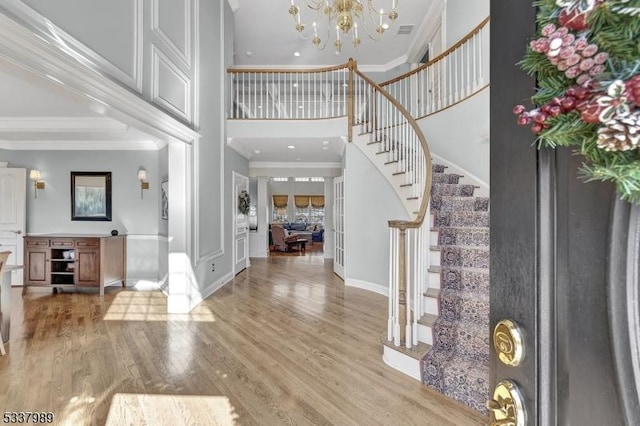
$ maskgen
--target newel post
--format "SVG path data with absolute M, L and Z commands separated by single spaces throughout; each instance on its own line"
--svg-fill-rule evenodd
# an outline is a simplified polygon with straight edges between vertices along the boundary
M 398 283 L 398 301 L 399 307 L 398 311 L 400 340 L 400 344 L 404 345 L 406 341 L 407 311 L 407 299 L 406 295 L 407 285 L 406 262 L 406 227 L 399 227 L 398 268 L 399 268 Z

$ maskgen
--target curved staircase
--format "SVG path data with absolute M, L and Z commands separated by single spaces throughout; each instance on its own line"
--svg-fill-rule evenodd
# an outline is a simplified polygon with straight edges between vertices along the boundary
M 458 183 L 461 175 L 448 173 L 443 165 L 434 165 L 431 208 L 433 218 L 432 229 L 436 245 L 431 246 L 432 253 L 439 253 L 439 266 L 430 267 L 430 273 L 440 290 L 425 297 L 437 297 L 438 316 L 432 326 L 433 346 L 421 360 L 421 371 L 423 383 L 481 412 L 486 412 L 485 403 L 489 393 L 489 242 L 489 198 L 474 196 L 475 186 Z

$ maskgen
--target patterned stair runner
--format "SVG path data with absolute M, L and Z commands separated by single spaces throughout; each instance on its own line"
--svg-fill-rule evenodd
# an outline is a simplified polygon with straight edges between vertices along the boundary
M 486 413 L 485 403 L 489 394 L 489 230 L 489 198 L 473 197 L 474 186 L 459 184 L 459 175 L 445 173 L 445 166 L 434 164 L 434 173 L 431 208 L 434 215 L 434 227 L 438 232 L 438 247 L 440 251 L 441 288 L 439 298 L 439 316 L 433 326 L 433 346 L 421 361 L 422 381 L 428 386 L 481 412 Z

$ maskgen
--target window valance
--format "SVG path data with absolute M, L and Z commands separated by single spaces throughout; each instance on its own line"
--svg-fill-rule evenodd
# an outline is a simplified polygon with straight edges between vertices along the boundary
M 310 198 L 311 206 L 315 208 L 323 208 L 325 205 L 325 199 L 324 195 L 320 195 L 322 196 L 311 196 Z
M 273 195 L 273 204 L 275 208 L 286 208 L 288 204 L 288 195 Z
M 306 195 L 295 195 L 294 198 L 295 206 L 299 208 L 305 208 L 309 206 L 310 202 L 310 196 Z

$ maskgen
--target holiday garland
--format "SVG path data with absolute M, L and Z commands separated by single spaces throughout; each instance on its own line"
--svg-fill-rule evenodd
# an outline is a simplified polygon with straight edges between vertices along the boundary
M 245 215 L 249 214 L 250 208 L 250 197 L 249 193 L 245 190 L 242 190 L 239 195 L 238 198 L 238 208 L 241 213 Z
M 540 0 L 533 3 L 538 9 L 537 19 L 538 29 L 537 39 L 532 40 L 520 65 L 526 72 L 537 77 L 538 89 L 531 99 L 536 108 L 530 111 L 518 104 L 513 110 L 520 125 L 531 125 L 531 130 L 538 135 L 539 146 L 555 147 L 560 146 L 574 147 L 585 159 L 581 172 L 587 180 L 613 181 L 617 191 L 623 199 L 640 205 L 640 0 Z

